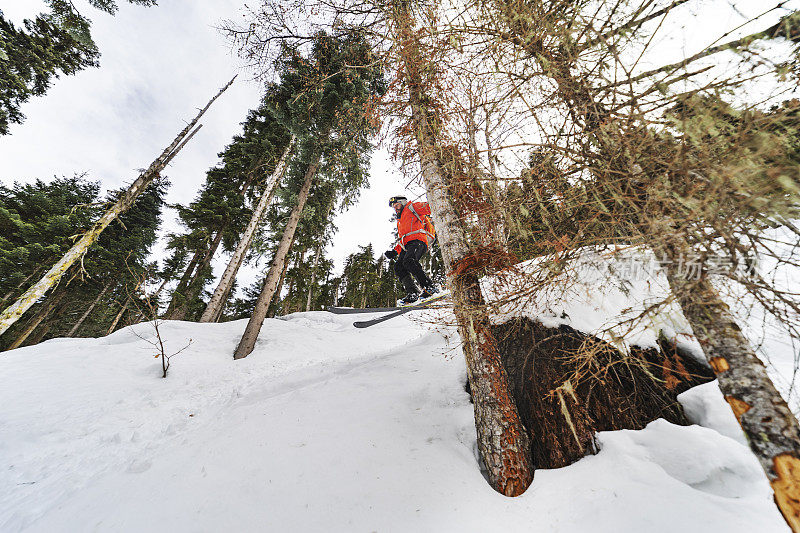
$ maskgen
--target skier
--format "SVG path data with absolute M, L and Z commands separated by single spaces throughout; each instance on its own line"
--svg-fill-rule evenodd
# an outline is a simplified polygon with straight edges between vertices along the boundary
M 398 243 L 393 249 L 387 250 L 384 254 L 387 259 L 397 259 L 394 266 L 394 270 L 406 292 L 406 296 L 399 301 L 403 304 L 415 303 L 420 297 L 424 299 L 429 298 L 438 292 L 438 288 L 424 271 L 419 261 L 428 250 L 435 237 L 435 231 L 429 217 L 431 213 L 429 205 L 425 202 L 409 202 L 405 196 L 393 196 L 388 203 L 394 209 L 399 238 Z M 416 279 L 422 289 L 421 295 L 411 276 Z

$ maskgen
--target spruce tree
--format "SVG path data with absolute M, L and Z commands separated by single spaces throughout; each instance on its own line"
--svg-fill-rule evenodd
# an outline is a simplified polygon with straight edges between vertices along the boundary
M 103 233 L 79 266 L 73 267 L 54 293 L 36 306 L 29 320 L 18 323 L 2 339 L 2 346 L 6 348 L 25 343 L 29 344 L 57 336 L 87 335 L 98 336 L 103 334 L 120 305 L 116 302 L 125 300 L 146 272 L 149 252 L 156 239 L 167 181 L 160 178 L 141 195 L 131 209 Z M 0 238 L 0 284 L 11 300 L 23 292 L 27 283 L 38 275 L 42 266 L 48 265 L 72 245 L 72 237 L 82 232 L 102 214 L 103 202 L 97 202 L 98 184 L 80 177 L 8 187 L 0 187 L 0 223 L 10 231 Z M 107 202 L 114 202 L 123 191 L 116 191 L 108 195 Z
M 250 219 L 251 211 L 245 200 L 261 190 L 259 186 L 275 167 L 289 141 L 288 131 L 273 118 L 268 108 L 263 105 L 249 113 L 243 124 L 243 133 L 234 137 L 231 144 L 219 155 L 222 162 L 208 171 L 205 183 L 197 198 L 187 206 L 178 206 L 179 216 L 187 231 L 184 235 L 171 237 L 172 247 L 182 246 L 191 252 L 192 258 L 186 267 L 172 296 L 170 304 L 165 316 L 170 319 L 197 319 L 206 307 L 200 295 L 212 278 L 211 261 L 221 245 L 225 251 L 232 251 Z
M 45 94 L 54 78 L 58 78 L 60 74 L 71 75 L 89 66 L 98 66 L 99 52 L 91 37 L 89 20 L 78 12 L 73 3 L 67 0 L 47 0 L 51 12 L 39 15 L 33 20 L 24 20 L 22 28 L 18 28 L 6 19 L 0 9 L 0 135 L 9 134 L 9 124 L 20 123 L 25 119 L 19 107 L 31 97 Z M 114 0 L 91 0 L 91 5 L 110 14 L 114 14 L 118 8 Z M 127 0 L 131 3 L 147 6 L 156 4 L 156 0 Z
M 233 357 L 240 359 L 251 353 L 260 329 L 276 293 L 289 249 L 306 201 L 319 171 L 322 180 L 336 183 L 338 190 L 350 195 L 366 183 L 367 171 L 364 157 L 370 150 L 369 140 L 376 131 L 377 125 L 370 113 L 371 103 L 386 91 L 382 72 L 371 59 L 371 49 L 362 34 L 351 32 L 335 38 L 320 32 L 315 38 L 309 59 L 296 50 L 288 49 L 277 65 L 282 79 L 267 95 L 268 101 L 274 102 L 274 112 L 300 140 L 298 155 L 291 172 L 301 185 L 297 197 L 297 201 L 284 230 L 279 247 L 250 321 Z
M 52 263 L 72 245 L 71 237 L 85 229 L 98 214 L 98 208 L 95 204 L 99 191 L 99 183 L 87 181 L 82 175 L 69 178 L 59 178 L 47 183 L 41 180 L 28 184 L 15 183 L 12 187 L 0 186 L 0 291 L 4 304 L 13 301 L 41 274 L 46 266 Z

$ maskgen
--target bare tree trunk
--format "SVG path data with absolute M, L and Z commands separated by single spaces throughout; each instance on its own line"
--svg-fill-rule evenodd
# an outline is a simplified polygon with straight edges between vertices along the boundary
M 139 280 L 133 291 L 129 294 L 124 303 L 122 307 L 112 322 L 106 333 L 107 336 L 112 333 L 115 329 L 120 320 L 124 314 L 127 310 L 128 306 L 136 293 L 144 282 L 146 278 L 141 278 L 143 279 Z
M 150 297 L 156 301 L 156 307 L 158 307 L 158 299 L 161 293 L 170 280 L 169 276 L 167 278 L 163 280 L 161 284 L 154 294 Z
M 281 273 L 279 282 L 277 288 L 275 292 L 276 297 L 272 299 L 277 302 L 280 297 L 290 263 L 289 261 L 285 261 L 285 263 Z M 273 318 L 275 315 L 277 309 L 277 305 L 272 305 L 272 301 L 268 311 L 268 317 Z M 290 244 L 290 250 L 292 245 L 294 243 Z
M 80 327 L 112 285 L 112 282 L 108 282 L 102 290 L 94 300 L 91 305 L 87 307 L 87 308 L 83 314 L 67 334 L 67 337 L 73 337 Z
M 200 322 L 217 322 L 235 281 L 236 275 L 247 253 L 258 225 L 272 198 L 275 188 L 285 172 L 287 159 L 296 141 L 293 135 L 283 154 L 270 177 L 264 185 L 264 189 L 257 205 L 254 209 L 249 222 L 210 300 L 208 305 L 200 319 Z
M 178 293 L 177 287 L 172 303 L 174 304 L 172 311 L 167 313 L 165 318 L 172 320 L 185 320 L 187 314 L 191 303 L 201 292 L 204 284 L 203 281 L 204 274 L 221 242 L 224 234 L 224 228 L 220 228 L 199 262 L 190 281 L 186 285 L 182 293 Z
M 108 335 L 115 331 L 117 325 L 124 314 L 127 310 L 129 304 L 132 298 L 128 296 L 120 310 L 113 320 L 111 324 L 105 334 Z
M 191 130 L 211 105 L 234 81 L 235 77 L 217 93 L 162 153 L 134 182 L 117 201 L 45 275 L 42 279 L 26 291 L 19 299 L 0 314 L 0 336 L 52 287 L 57 284 L 68 268 L 81 258 L 109 224 L 133 205 L 138 196 L 142 193 L 201 127 Z
M 407 0 L 395 0 L 391 14 L 397 27 L 395 38 L 400 50 L 406 72 L 412 116 L 412 122 L 422 166 L 422 173 L 449 276 L 448 277 L 463 346 L 474 404 L 475 418 L 479 450 L 493 488 L 508 496 L 517 496 L 525 491 L 533 480 L 529 437 L 522 423 L 510 391 L 507 374 L 501 360 L 493 334 L 477 276 L 459 268 L 469 254 L 467 235 L 457 216 L 457 210 L 448 191 L 448 184 L 437 157 L 440 152 L 436 137 L 438 120 L 428 108 L 421 71 L 427 69 L 429 62 L 421 55 Z
M 776 503 L 793 531 L 800 531 L 800 427 L 796 418 L 769 378 L 765 366 L 757 356 L 732 315 L 728 306 L 721 299 L 717 291 L 706 277 L 689 281 L 679 269 L 676 253 L 671 255 L 667 270 L 670 287 L 717 377 L 719 386 L 747 437 L 749 445 L 766 473 L 774 492 Z
M 163 316 L 168 319 L 175 310 L 175 308 L 181 304 L 181 300 L 184 296 L 187 288 L 193 277 L 197 266 L 201 259 L 203 253 L 202 249 L 197 249 L 192 258 L 188 264 L 175 289 L 172 294 L 170 302 Z
M 63 289 L 54 294 L 42 307 L 16 339 L 6 350 L 11 350 L 20 347 L 41 323 L 53 310 L 63 298 L 67 291 Z
M 48 320 L 43 323 L 35 332 L 35 334 L 31 335 L 26 342 L 26 346 L 32 346 L 37 344 L 41 342 L 47 334 L 51 328 L 54 320 Z
M 315 257 L 309 288 L 305 310 L 306 312 L 310 311 L 312 298 L 313 290 L 316 280 L 317 270 L 321 253 L 322 247 L 321 243 L 317 245 Z
M 280 274 L 283 269 L 286 258 L 304 207 L 309 195 L 312 183 L 320 162 L 320 154 L 316 153 L 305 174 L 305 180 L 298 196 L 298 201 L 289 218 L 277 251 L 252 315 L 241 340 L 234 353 L 234 359 L 240 359 L 245 357 L 253 351 L 257 338 L 278 284 Z

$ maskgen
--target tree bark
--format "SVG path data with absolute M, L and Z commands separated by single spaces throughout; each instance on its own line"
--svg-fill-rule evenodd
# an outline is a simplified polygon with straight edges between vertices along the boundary
M 679 270 L 677 254 L 672 253 L 666 269 L 670 287 L 717 377 L 719 387 L 747 437 L 749 445 L 767 475 L 774 492 L 776 504 L 793 531 L 800 531 L 800 427 L 796 418 L 769 378 L 765 367 L 742 332 L 730 311 L 708 279 L 688 280 Z
M 719 381 L 719 386 L 747 437 L 751 449 L 758 459 L 772 486 L 777 506 L 793 531 L 800 532 L 800 425 L 768 376 L 765 367 L 758 358 L 716 290 L 706 278 L 691 283 L 678 272 L 676 259 L 681 255 L 688 258 L 689 245 L 679 235 L 663 248 L 671 259 L 666 271 L 670 287 Z M 603 136 L 595 132 L 609 115 L 602 103 L 596 102 L 586 81 L 572 75 L 569 59 L 546 53 L 538 40 L 528 40 L 525 29 L 515 21 L 524 21 L 518 2 L 506 0 L 497 2 L 514 35 L 513 41 L 538 60 L 546 62 L 544 70 L 558 86 L 558 92 L 576 122 L 584 124 L 584 130 L 593 135 L 602 152 L 607 152 Z M 616 169 L 621 177 L 629 173 L 629 169 Z M 679 64 L 669 66 L 679 68 Z
M 316 153 L 305 174 L 305 180 L 298 196 L 298 201 L 289 218 L 274 259 L 256 304 L 255 308 L 241 340 L 234 353 L 234 359 L 240 359 L 245 357 L 253 351 L 256 341 L 274 294 L 292 241 L 304 207 L 309 195 L 312 183 L 320 163 L 320 154 Z
M 113 320 L 106 333 L 107 336 L 113 333 L 117 325 L 126 311 L 129 304 L 132 298 L 128 296 L 120 310 Z
M 38 266 L 14 289 L 10 290 L 3 298 L 0 302 L 4 303 L 10 299 L 15 293 L 23 287 L 33 278 L 45 267 L 41 266 Z
M 48 320 L 37 329 L 33 335 L 30 336 L 25 344 L 28 346 L 32 346 L 42 342 L 42 341 L 52 327 L 53 322 L 52 320 Z
M 200 319 L 200 322 L 214 322 L 218 321 L 235 281 L 236 275 L 252 242 L 253 237 L 264 213 L 269 205 L 277 185 L 285 172 L 287 159 L 297 139 L 293 135 L 276 167 L 264 186 L 264 189 L 258 203 L 254 209 L 249 222 L 210 300 L 208 305 Z
M 112 282 L 108 282 L 89 307 L 85 311 L 79 319 L 67 334 L 66 337 L 73 337 L 80 327 L 112 285 Z
M 315 257 L 307 299 L 305 311 L 307 312 L 310 311 L 314 286 L 316 282 L 316 278 L 319 261 L 321 254 L 322 246 L 320 242 L 317 246 Z
M 138 282 L 133 291 L 129 294 L 124 303 L 122 307 L 112 322 L 106 333 L 106 335 L 113 333 L 115 329 L 120 320 L 124 314 L 127 310 L 128 306 L 136 293 L 144 282 L 145 280 L 143 279 Z
M 57 292 L 47 301 L 15 340 L 6 350 L 12 350 L 21 346 L 25 341 L 41 323 L 53 310 L 63 298 L 67 291 L 63 289 Z
M 19 299 L 0 314 L 0 336 L 14 323 L 51 288 L 57 284 L 68 268 L 81 258 L 109 224 L 132 206 L 137 198 L 151 183 L 200 128 L 192 130 L 199 120 L 215 100 L 230 87 L 235 77 L 216 94 L 162 153 L 134 182 L 117 201 L 45 275 L 42 279 L 26 291 Z
M 206 270 L 209 266 L 214 255 L 222 240 L 224 232 L 224 227 L 218 230 L 214 238 L 209 245 L 200 261 L 198 261 L 197 266 L 190 280 L 186 285 L 182 293 L 179 293 L 177 287 L 173 299 L 174 306 L 171 312 L 166 315 L 166 318 L 172 320 L 185 320 L 191 302 L 198 296 L 204 285 L 202 281 Z
M 437 158 L 440 151 L 435 123 L 439 122 L 428 107 L 421 71 L 430 65 L 420 52 L 420 44 L 414 28 L 407 0 L 394 0 L 391 15 L 396 26 L 395 40 L 399 46 L 409 86 L 409 101 L 412 111 L 412 125 L 422 166 L 422 174 L 446 265 L 450 287 L 467 365 L 468 376 L 472 393 L 479 450 L 493 488 L 504 495 L 515 496 L 522 494 L 532 482 L 533 475 L 528 434 L 522 423 L 510 391 L 507 374 L 502 363 L 492 331 L 477 276 L 461 268 L 461 263 L 469 254 L 467 235 L 457 216 L 458 211 L 448 190 L 448 182 Z
M 285 261 L 284 267 L 283 267 L 278 285 L 275 292 L 275 293 L 279 299 L 286 277 L 286 275 L 290 265 L 290 261 Z M 274 318 L 277 310 L 277 305 L 274 304 L 278 300 L 274 297 L 275 302 L 272 302 L 269 308 L 267 317 Z M 290 245 L 290 250 L 293 245 L 293 241 Z
M 187 288 L 193 276 L 203 253 L 203 249 L 197 249 L 192 257 L 172 294 L 169 305 L 164 313 L 164 318 L 168 319 L 175 310 L 175 308 L 181 304 L 181 300 L 184 296 Z

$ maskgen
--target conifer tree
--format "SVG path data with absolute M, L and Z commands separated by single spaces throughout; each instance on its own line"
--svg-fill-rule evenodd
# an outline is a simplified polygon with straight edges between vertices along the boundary
M 65 274 L 77 261 L 83 257 L 104 231 L 112 222 L 131 208 L 141 194 L 156 180 L 160 173 L 195 134 L 201 126 L 195 127 L 200 119 L 217 98 L 233 83 L 235 77 L 213 97 L 208 102 L 160 155 L 137 178 L 116 201 L 45 274 L 42 278 L 31 286 L 11 305 L 0 314 L 0 336 L 15 323 L 21 316 L 53 287 L 57 285 Z
M 173 246 L 178 246 L 178 241 L 193 254 L 173 294 L 165 317 L 171 319 L 193 319 L 203 312 L 205 305 L 199 297 L 211 277 L 211 261 L 220 246 L 229 251 L 234 248 L 251 218 L 252 212 L 246 205 L 245 200 L 253 190 L 262 191 L 261 182 L 274 171 L 287 147 L 289 139 L 287 130 L 273 118 L 268 108 L 263 105 L 249 113 L 243 124 L 243 134 L 235 136 L 231 144 L 219 155 L 221 163 L 208 171 L 205 183 L 197 199 L 187 206 L 178 206 L 180 219 L 189 231 L 185 235 L 172 237 Z
M 331 181 L 336 183 L 338 189 L 352 195 L 365 181 L 366 173 L 363 156 L 370 149 L 369 140 L 377 127 L 370 113 L 370 105 L 373 99 L 380 96 L 385 90 L 381 70 L 370 62 L 371 52 L 368 44 L 359 33 L 349 33 L 337 38 L 321 33 L 315 36 L 310 58 L 306 59 L 296 50 L 287 49 L 284 57 L 278 64 L 281 80 L 266 97 L 274 104 L 275 115 L 283 120 L 292 133 L 298 137 L 300 145 L 299 156 L 292 166 L 295 183 L 300 184 L 295 205 L 290 216 L 252 316 L 234 355 L 236 359 L 246 357 L 253 349 L 260 330 L 278 286 L 289 249 L 318 170 Z M 331 176 L 333 170 L 346 170 L 343 174 Z
M 86 335 L 101 335 L 106 331 L 109 321 L 107 310 L 114 305 L 114 301 L 129 292 L 147 267 L 146 260 L 155 241 L 167 181 L 160 179 L 142 195 L 131 210 L 121 216 L 118 223 L 107 229 L 78 268 L 72 270 L 67 281 L 54 295 L 37 306 L 31 320 L 11 330 L 3 339 L 9 348 L 36 342 L 59 335 L 72 336 L 80 332 Z M 97 201 L 97 184 L 79 177 L 12 187 L 0 189 L 0 220 L 14 222 L 15 232 L 8 235 L 20 245 L 15 246 L 7 239 L 0 240 L 0 261 L 4 261 L 8 278 L 3 278 L 4 282 L 30 276 L 27 272 L 37 272 L 40 267 L 38 261 L 50 262 L 71 245 L 73 235 L 78 234 L 102 212 L 102 203 Z M 112 204 L 123 191 L 117 191 L 108 195 L 108 202 Z M 100 306 L 104 313 L 91 313 Z M 46 256 L 40 257 L 44 250 L 50 250 Z M 22 289 L 14 287 L 14 296 Z
M 732 114 L 725 117 L 715 111 L 699 113 L 696 132 L 686 131 L 680 140 L 657 134 L 648 124 L 648 114 L 635 103 L 654 93 L 671 101 L 670 85 L 703 72 L 676 72 L 703 58 L 729 50 L 745 52 L 753 42 L 776 36 L 796 41 L 797 13 L 790 14 L 768 29 L 706 49 L 682 61 L 637 74 L 627 71 L 624 81 L 611 85 L 594 75 L 586 75 L 598 57 L 619 58 L 631 29 L 640 30 L 646 5 L 626 24 L 615 24 L 614 17 L 607 22 L 608 34 L 595 37 L 584 31 L 580 43 L 572 39 L 577 29 L 566 20 L 579 20 L 583 5 L 565 5 L 566 12 L 548 20 L 544 2 L 495 1 L 498 28 L 491 32 L 524 51 L 556 89 L 555 96 L 566 109 L 575 128 L 576 155 L 591 172 L 590 188 L 605 212 L 618 224 L 627 222 L 629 239 L 653 248 L 667 262 L 666 272 L 670 287 L 719 380 L 720 387 L 771 482 L 779 508 L 794 531 L 800 531 L 800 425 L 771 382 L 764 367 L 706 272 L 693 280 L 680 270 L 681 258 L 706 257 L 720 246 L 742 253 L 741 242 L 759 243 L 757 233 L 742 229 L 758 227 L 765 219 L 780 213 L 785 202 L 779 199 L 773 212 L 763 193 L 761 175 L 771 175 L 775 196 L 792 195 L 797 176 L 779 150 L 760 150 L 769 135 L 766 130 L 736 136 L 736 142 L 718 143 L 726 149 L 724 169 L 717 174 L 709 148 L 736 120 Z M 635 89 L 624 111 L 613 102 L 619 93 L 610 89 L 622 84 Z M 736 191 L 739 172 L 751 180 L 744 190 Z M 679 101 L 704 93 L 702 89 L 681 94 Z M 634 84 L 659 76 L 649 88 Z M 692 126 L 690 120 L 675 126 L 677 130 Z M 753 198 L 760 207 L 751 211 Z M 654 12 L 662 17 L 669 9 Z
M 31 97 L 45 94 L 53 78 L 57 78 L 60 74 L 71 75 L 87 67 L 98 65 L 99 52 L 90 35 L 90 21 L 79 13 L 71 1 L 63 0 L 46 0 L 51 12 L 39 15 L 33 20 L 24 20 L 23 25 L 24 29 L 18 28 L 6 19 L 0 9 L 0 135 L 9 134 L 9 124 L 22 122 L 24 118 L 19 106 Z M 91 5 L 110 14 L 116 13 L 117 5 L 113 0 L 92 0 Z M 147 6 L 156 4 L 156 0 L 127 0 L 131 3 Z
M 460 200 L 461 180 L 452 180 L 443 155 L 448 150 L 443 136 L 438 95 L 446 95 L 445 88 L 436 86 L 437 65 L 432 51 L 428 49 L 418 33 L 429 30 L 417 28 L 409 0 L 365 3 L 354 12 L 349 6 L 327 2 L 316 4 L 322 10 L 330 10 L 330 25 L 336 30 L 346 27 L 346 20 L 368 21 L 365 25 L 375 39 L 373 49 L 389 52 L 374 61 L 395 68 L 399 73 L 397 81 L 402 108 L 396 111 L 406 119 L 410 110 L 411 120 L 404 121 L 402 130 L 412 141 L 399 149 L 405 154 L 415 153 L 421 162 L 422 174 L 449 277 L 466 358 L 475 407 L 476 425 L 481 456 L 489 472 L 490 482 L 495 489 L 506 495 L 520 495 L 531 482 L 533 474 L 528 437 L 509 392 L 507 377 L 500 358 L 478 282 L 478 271 L 471 268 L 469 236 L 460 217 L 467 210 Z M 263 17 L 247 31 L 238 34 L 248 55 L 252 58 L 269 56 L 271 43 L 289 39 L 304 40 L 296 28 L 283 26 L 291 17 L 284 16 L 285 7 L 276 2 L 264 1 Z M 247 354 L 256 341 L 252 335 Z M 432 22 L 432 33 L 438 30 Z M 436 34 L 432 42 L 442 36 Z M 260 39 L 249 39 L 257 34 Z
M 48 183 L 39 180 L 30 184 L 15 184 L 11 187 L 0 186 L 0 292 L 3 296 L 3 303 L 14 300 L 21 295 L 33 276 L 42 275 L 44 266 L 53 262 L 72 245 L 71 237 L 89 225 L 99 212 L 96 202 L 99 191 L 99 183 L 87 181 L 83 175 L 70 178 L 57 178 Z
M 200 320 L 202 322 L 216 321 L 220 316 L 233 287 L 236 275 L 246 256 L 256 231 L 273 196 L 274 191 L 285 171 L 288 158 L 295 145 L 296 138 L 292 137 L 286 145 L 269 145 L 276 150 L 282 150 L 282 154 L 275 153 L 271 154 L 270 168 L 264 163 L 265 173 L 268 177 L 260 185 L 261 192 L 254 204 L 248 223 L 241 233 L 235 250 Z M 275 121 L 270 113 L 262 111 L 265 120 L 276 127 L 280 133 L 284 134 L 284 129 Z M 266 161 L 271 153 L 265 148 L 258 161 Z M 266 130 L 266 125 L 260 129 Z

